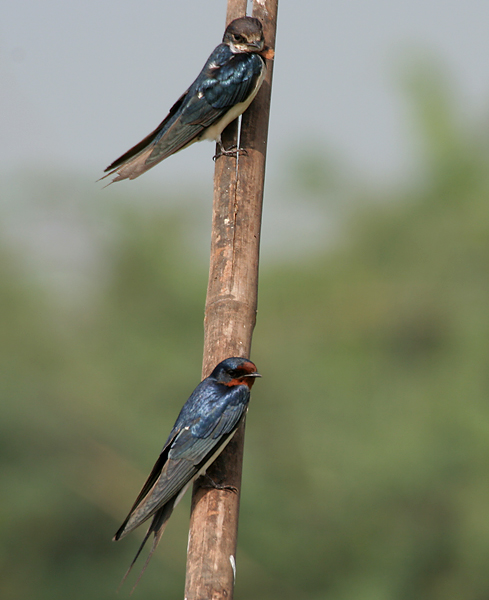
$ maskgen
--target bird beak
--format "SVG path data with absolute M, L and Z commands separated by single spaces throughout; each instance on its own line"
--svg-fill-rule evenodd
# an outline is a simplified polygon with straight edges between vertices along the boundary
M 243 376 L 242 378 L 253 377 L 262 377 L 262 375 L 256 372 L 254 373 L 250 373 Z

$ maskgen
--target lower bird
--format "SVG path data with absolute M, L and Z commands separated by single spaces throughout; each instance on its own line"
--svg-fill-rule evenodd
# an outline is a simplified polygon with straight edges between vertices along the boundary
M 110 183 L 126 179 L 134 179 L 166 158 L 196 142 L 206 139 L 218 141 L 222 153 L 228 153 L 222 146 L 220 136 L 225 127 L 246 110 L 258 92 L 266 73 L 266 64 L 264 58 L 273 58 L 273 50 L 265 46 L 262 24 L 257 18 L 243 17 L 232 21 L 226 29 L 222 41 L 211 54 L 197 78 L 171 108 L 168 115 L 158 127 L 144 139 L 113 162 L 104 170 L 108 173 L 102 179 L 113 174 L 118 174 Z
M 220 362 L 214 369 L 211 374 L 198 385 L 184 405 L 152 470 L 129 513 L 113 539 L 117 541 L 152 517 L 150 526 L 136 555 L 124 577 L 124 581 L 137 559 L 150 535 L 154 534 L 153 545 L 143 569 L 144 571 L 160 540 L 173 509 L 183 496 L 192 481 L 205 472 L 208 466 L 217 458 L 236 431 L 247 411 L 251 388 L 256 378 L 261 376 L 252 362 L 243 358 L 232 357 Z

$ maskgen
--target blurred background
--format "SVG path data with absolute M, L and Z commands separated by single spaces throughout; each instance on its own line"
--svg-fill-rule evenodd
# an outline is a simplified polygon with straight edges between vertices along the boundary
M 235 598 L 239 599 L 370 600 L 486 600 L 489 596 L 489 142 L 488 4 L 477 0 L 307 2 L 280 3 L 266 189 L 258 317 L 252 356 L 264 378 L 254 387 L 247 427 Z M 154 462 L 183 402 L 199 381 L 210 228 L 214 145 L 198 143 L 135 180 L 104 188 L 95 181 L 110 162 L 150 132 L 193 79 L 222 36 L 226 3 L 87 0 L 83 3 L 23 0 L 3 3 L 0 27 L 0 459 L 1 599 L 106 599 L 129 594 L 131 582 L 116 596 L 116 588 L 144 533 L 138 531 L 118 544 L 110 543 Z M 183 594 L 189 506 L 187 497 L 176 512 L 134 597 L 177 599 Z

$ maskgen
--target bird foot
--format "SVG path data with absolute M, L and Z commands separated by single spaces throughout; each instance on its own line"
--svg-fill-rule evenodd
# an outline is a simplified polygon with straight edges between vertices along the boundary
M 222 490 L 226 490 L 231 491 L 237 494 L 238 492 L 238 488 L 234 486 L 224 485 L 216 483 L 209 475 L 205 474 L 199 479 L 203 480 L 207 480 L 209 483 L 206 484 L 200 483 L 200 487 L 204 488 L 208 488 Z
M 240 154 L 247 155 L 247 150 L 243 148 L 238 148 L 235 144 L 226 150 L 223 145 L 219 143 L 219 150 L 213 157 L 214 162 L 221 156 L 231 156 L 235 158 Z

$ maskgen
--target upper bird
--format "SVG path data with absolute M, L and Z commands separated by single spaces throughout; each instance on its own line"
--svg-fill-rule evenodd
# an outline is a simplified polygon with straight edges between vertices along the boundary
M 205 139 L 217 140 L 220 145 L 220 135 L 224 128 L 246 110 L 259 90 L 266 73 L 266 67 L 264 59 L 273 57 L 273 51 L 265 46 L 262 25 L 258 19 L 250 17 L 242 17 L 232 21 L 225 30 L 222 43 L 215 48 L 197 78 L 188 89 L 177 101 L 161 124 L 150 134 L 107 167 L 103 178 L 118 173 L 112 182 L 128 179 L 134 179 L 164 159 L 195 142 Z
M 198 385 L 184 405 L 150 474 L 128 515 L 114 537 L 115 542 L 147 520 L 152 516 L 152 521 L 140 547 L 125 576 L 129 573 L 151 533 L 154 533 L 154 541 L 144 569 L 148 563 L 164 531 L 167 522 L 175 506 L 183 496 L 189 484 L 206 470 L 222 451 L 234 434 L 247 410 L 250 397 L 250 391 L 256 377 L 260 377 L 255 365 L 247 359 L 232 357 L 223 361 L 216 366 L 210 375 Z

